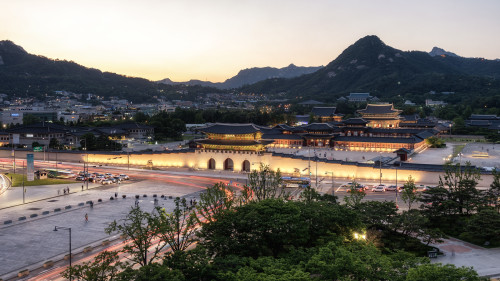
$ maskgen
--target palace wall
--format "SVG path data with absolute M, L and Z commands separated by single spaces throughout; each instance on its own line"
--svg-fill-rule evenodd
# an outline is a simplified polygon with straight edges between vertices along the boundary
M 133 153 L 129 155 L 125 153 L 88 153 L 88 159 L 89 165 L 114 165 L 125 166 L 129 163 L 134 166 L 151 166 L 160 168 L 169 167 L 181 167 L 204 170 L 208 168 L 210 159 L 215 160 L 215 170 L 223 170 L 225 161 L 230 158 L 233 163 L 234 171 L 239 172 L 244 169 L 243 161 L 248 161 L 247 164 L 251 170 L 258 169 L 261 163 L 269 166 L 274 170 L 280 169 L 284 173 L 295 173 L 300 170 L 300 176 L 308 176 L 310 170 L 313 183 L 317 173 L 319 179 L 325 178 L 330 179 L 332 171 L 334 176 L 350 180 L 355 179 L 360 182 L 367 181 L 377 182 L 381 170 L 383 180 L 396 181 L 396 167 L 378 169 L 369 164 L 362 164 L 354 162 L 330 161 L 326 160 L 315 162 L 313 158 L 294 157 L 277 155 L 270 153 L 263 153 L 240 151 L 194 150 L 178 152 L 178 151 L 155 153 Z M 436 185 L 442 172 L 438 171 L 412 170 L 398 168 L 397 173 L 398 185 L 406 181 L 409 176 L 413 177 L 417 183 L 430 184 Z M 80 152 L 57 152 L 57 162 L 70 162 L 83 163 L 87 156 L 87 154 Z M 17 161 L 26 160 L 26 153 L 33 153 L 36 160 L 44 161 L 44 152 L 16 151 L 16 157 Z M 492 182 L 492 175 L 483 173 L 479 186 L 486 187 Z M 0 150 L 0 158 L 12 158 L 12 150 Z M 56 153 L 52 152 L 45 155 L 45 160 L 55 163 Z M 4 165 L 9 165 L 9 162 L 4 162 Z M 22 166 L 18 162 L 18 167 Z

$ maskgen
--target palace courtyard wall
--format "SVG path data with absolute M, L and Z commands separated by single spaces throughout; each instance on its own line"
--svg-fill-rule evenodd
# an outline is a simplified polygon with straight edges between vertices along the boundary
M 345 161 L 320 159 L 314 162 L 314 157 L 296 156 L 268 152 L 262 153 L 247 151 L 190 150 L 143 153 L 90 152 L 86 154 L 81 152 L 67 151 L 45 153 L 45 159 L 43 152 L 35 152 L 23 150 L 15 152 L 17 160 L 26 159 L 26 153 L 33 153 L 35 160 L 54 162 L 70 162 L 82 163 L 87 162 L 91 165 L 102 165 L 137 166 L 161 168 L 174 167 L 180 167 L 203 170 L 208 169 L 210 160 L 215 161 L 215 170 L 224 170 L 224 163 L 229 159 L 233 162 L 233 171 L 238 172 L 244 171 L 245 163 L 251 170 L 258 169 L 261 163 L 269 166 L 274 170 L 280 169 L 284 173 L 290 174 L 294 173 L 303 176 L 308 176 L 310 171 L 311 177 L 330 178 L 332 171 L 335 178 L 355 179 L 360 182 L 367 181 L 378 181 L 381 173 L 384 181 L 396 181 L 396 169 L 398 184 L 401 184 L 407 180 L 409 176 L 413 177 L 417 183 L 432 184 L 437 184 L 443 172 L 439 165 L 411 165 L 411 168 L 405 167 L 397 168 L 393 166 L 380 168 L 376 165 Z M 484 173 L 478 186 L 487 187 L 492 181 L 492 174 Z M 0 158 L 12 158 L 12 150 L 0 150 Z

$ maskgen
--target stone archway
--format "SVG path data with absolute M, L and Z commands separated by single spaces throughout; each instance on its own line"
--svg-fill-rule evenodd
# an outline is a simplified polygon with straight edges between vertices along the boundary
M 224 161 L 224 170 L 232 170 L 230 171 L 234 170 L 234 164 L 232 159 L 228 158 Z
M 250 172 L 250 162 L 248 160 L 244 160 L 242 164 L 242 171 L 249 172 Z
M 212 157 L 208 162 L 208 169 L 216 169 L 216 162 Z

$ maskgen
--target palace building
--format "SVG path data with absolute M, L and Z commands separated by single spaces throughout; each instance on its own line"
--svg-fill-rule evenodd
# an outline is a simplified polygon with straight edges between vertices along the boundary
M 292 126 L 281 124 L 271 128 L 250 124 L 225 124 L 217 123 L 198 130 L 205 134 L 206 138 L 195 140 L 195 147 L 207 150 L 246 151 L 263 152 L 267 147 L 284 148 L 320 147 L 329 147 L 336 150 L 365 151 L 377 151 L 392 152 L 399 149 L 416 150 L 424 147 L 426 139 L 440 132 L 431 127 L 434 123 L 427 120 L 423 121 L 415 117 L 403 123 L 399 115 L 401 111 L 394 109 L 392 104 L 368 104 L 366 108 L 358 111 L 363 118 L 351 118 L 344 120 L 336 120 L 335 110 L 329 109 L 329 117 L 332 122 L 314 123 L 298 126 Z M 409 127 L 400 127 L 400 124 L 409 124 Z
M 223 150 L 252 151 L 261 151 L 265 150 L 265 146 L 270 143 L 270 141 L 262 139 L 263 132 L 255 124 L 226 124 L 218 123 L 213 125 L 198 129 L 198 130 L 206 135 L 205 139 L 196 140 L 197 147 L 202 149 Z
M 363 116 L 361 117 L 368 122 L 367 126 L 375 128 L 395 128 L 399 127 L 400 119 L 399 114 L 403 111 L 394 109 L 393 104 L 368 104 L 365 109 L 360 110 L 356 111 Z

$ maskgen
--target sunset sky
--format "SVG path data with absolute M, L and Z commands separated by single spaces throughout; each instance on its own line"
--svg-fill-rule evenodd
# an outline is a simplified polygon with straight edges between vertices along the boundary
M 167 78 L 177 81 L 196 79 L 220 82 L 235 75 L 243 68 L 270 66 L 283 67 L 293 63 L 300 66 L 314 66 L 325 65 L 337 57 L 345 48 L 366 35 L 377 35 L 387 44 L 398 49 L 430 51 L 434 45 L 467 57 L 500 58 L 500 0 L 425 0 L 415 1 L 385 0 L 313 1 L 283 0 L 236 0 L 182 0 L 178 1 L 162 0 L 91 0 L 79 1 L 57 0 L 0 0 L 0 40 L 10 40 L 24 48 L 27 52 L 53 58 L 71 60 L 87 67 L 155 80 Z

